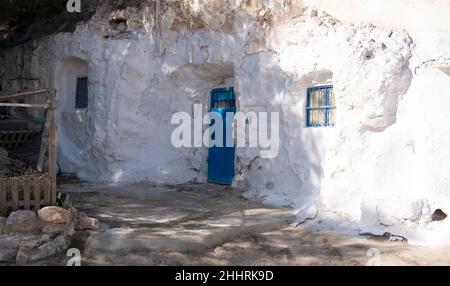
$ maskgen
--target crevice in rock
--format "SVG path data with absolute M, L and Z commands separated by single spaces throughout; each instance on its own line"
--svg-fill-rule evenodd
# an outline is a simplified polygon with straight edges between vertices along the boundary
M 384 232 L 384 233 L 380 235 L 369 232 L 363 232 L 358 235 L 367 237 L 370 239 L 381 240 L 398 241 L 402 242 L 406 242 L 408 241 L 407 238 L 404 237 L 399 235 L 392 234 L 388 232 Z
M 296 228 L 297 227 L 300 225 L 304 224 L 309 221 L 313 221 L 314 220 L 318 217 L 319 211 L 317 204 L 316 205 L 316 210 L 314 215 L 309 217 L 306 217 L 304 220 L 296 222 L 293 224 Z

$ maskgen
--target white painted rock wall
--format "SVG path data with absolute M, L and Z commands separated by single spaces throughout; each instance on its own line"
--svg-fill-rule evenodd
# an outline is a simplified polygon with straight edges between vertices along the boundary
M 160 47 L 156 43 L 152 10 L 131 8 L 111 14 L 99 11 L 91 21 L 79 25 L 74 33 L 60 33 L 18 48 L 2 51 L 0 73 L 4 89 L 18 89 L 15 77 L 28 74 L 41 79 L 34 85 L 58 87 L 59 127 L 59 152 L 61 168 L 65 171 L 75 172 L 83 179 L 96 182 L 127 183 L 145 180 L 164 183 L 202 182 L 206 180 L 207 148 L 174 148 L 169 140 L 174 126 L 170 124 L 171 115 L 178 110 L 192 113 L 193 103 L 208 104 L 210 88 L 234 85 L 238 99 L 238 109 L 244 111 L 280 111 L 280 151 L 276 159 L 262 159 L 259 149 L 241 148 L 237 150 L 235 186 L 247 189 L 246 196 L 262 198 L 266 203 L 297 208 L 300 222 L 309 217 L 317 217 L 314 222 L 329 227 L 357 232 L 390 232 L 402 235 L 417 243 L 440 243 L 448 241 L 446 222 L 430 222 L 431 213 L 438 207 L 450 213 L 448 159 L 450 152 L 446 109 L 450 103 L 444 91 L 449 87 L 448 70 L 434 67 L 450 65 L 449 31 L 415 31 L 411 34 L 399 29 L 381 28 L 365 23 L 343 23 L 320 11 L 282 1 L 268 0 L 259 2 L 235 1 L 214 1 L 193 7 L 186 2 L 163 6 Z M 333 128 L 305 128 L 306 88 L 323 83 L 333 83 L 337 104 L 337 125 Z M 64 87 L 64 63 L 75 57 L 86 63 L 90 97 L 88 111 L 69 111 L 75 95 Z M 111 17 L 127 18 L 127 27 L 115 27 L 108 24 Z M 25 63 L 23 70 L 16 64 L 23 59 Z

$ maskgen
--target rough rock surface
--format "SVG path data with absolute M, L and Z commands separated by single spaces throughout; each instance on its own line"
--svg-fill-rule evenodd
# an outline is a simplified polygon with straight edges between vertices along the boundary
M 42 208 L 38 211 L 38 215 L 41 220 L 47 222 L 57 224 L 65 224 L 70 222 L 73 218 L 72 219 L 72 214 L 67 210 L 63 208 L 55 206 L 50 206 Z
M 35 261 L 43 259 L 54 255 L 67 249 L 69 245 L 69 238 L 65 235 L 59 235 L 54 239 L 40 246 L 36 249 L 32 250 L 30 255 L 29 257 L 29 261 Z
M 30 262 L 30 258 L 33 250 L 34 249 L 38 247 L 42 244 L 47 242 L 52 238 L 48 235 L 31 235 L 29 236 L 25 236 L 21 237 L 20 244 L 16 257 L 16 262 L 20 264 L 24 264 Z
M 64 234 L 71 235 L 75 232 L 74 231 L 73 223 L 70 223 L 65 225 L 61 224 L 54 224 L 48 223 L 43 226 L 41 230 L 42 232 L 43 233 L 48 234 L 52 236 Z
M 20 237 L 16 236 L 0 235 L 0 262 L 5 262 L 9 261 L 14 260 L 17 254 L 20 243 Z
M 27 210 L 17 210 L 19 211 L 12 212 L 7 219 L 4 228 L 4 233 L 8 234 L 17 233 L 21 233 L 34 232 L 38 230 L 40 226 L 40 224 L 35 212 Z
M 80 212 L 78 215 L 75 229 L 78 230 L 95 230 L 99 228 L 100 226 L 100 224 L 98 220 L 94 218 L 89 217 L 87 214 Z

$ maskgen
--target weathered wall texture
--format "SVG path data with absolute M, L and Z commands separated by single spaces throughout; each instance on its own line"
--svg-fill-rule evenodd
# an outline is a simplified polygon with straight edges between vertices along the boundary
M 450 213 L 450 170 L 449 124 L 446 118 L 450 100 L 444 91 L 449 89 L 450 35 L 448 28 L 438 32 L 428 28 L 412 35 L 399 27 L 377 27 L 369 23 L 342 22 L 299 1 L 266 0 L 262 1 L 163 1 L 160 38 L 156 30 L 153 6 L 114 11 L 101 8 L 89 23 L 79 25 L 74 33 L 60 33 L 1 53 L 0 76 L 4 90 L 52 86 L 58 88 L 59 155 L 62 170 L 77 173 L 81 178 L 95 182 L 124 183 L 145 180 L 168 183 L 206 180 L 207 148 L 174 148 L 171 144 L 171 115 L 178 110 L 192 113 L 192 103 L 208 104 L 211 87 L 235 86 L 239 111 L 280 111 L 280 153 L 275 159 L 262 159 L 256 148 L 237 148 L 235 185 L 247 189 L 247 196 L 262 198 L 266 203 L 298 208 L 299 222 L 314 216 L 316 225 L 359 232 L 391 232 L 402 235 L 417 243 L 438 243 L 446 240 L 446 222 L 430 222 L 432 212 L 438 207 Z M 323 83 L 333 83 L 337 103 L 337 125 L 332 128 L 305 128 L 306 88 Z M 77 73 L 89 76 L 89 107 L 87 111 L 71 110 Z M 19 76 L 38 79 L 31 82 L 18 81 Z

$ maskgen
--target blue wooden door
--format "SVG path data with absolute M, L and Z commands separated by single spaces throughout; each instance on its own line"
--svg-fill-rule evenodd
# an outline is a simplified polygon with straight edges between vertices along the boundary
M 236 110 L 235 99 L 235 95 L 233 87 L 229 88 L 223 88 L 213 89 L 211 93 L 211 110 L 209 111 L 219 113 L 223 121 L 223 147 L 214 146 L 209 148 L 208 165 L 208 182 L 226 185 L 231 185 L 234 175 L 235 147 L 233 141 L 233 146 L 226 146 L 227 133 L 230 137 L 232 133 L 232 120 L 227 121 L 227 117 L 226 114 L 230 112 L 235 114 Z M 211 121 L 211 125 L 216 123 Z M 212 138 L 214 138 L 214 134 L 212 134 Z

